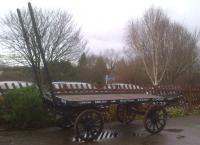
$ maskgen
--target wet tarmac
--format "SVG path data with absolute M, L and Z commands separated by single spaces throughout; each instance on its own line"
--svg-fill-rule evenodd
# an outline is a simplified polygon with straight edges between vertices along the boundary
M 200 116 L 189 116 L 189 117 L 169 119 L 165 128 L 162 132 L 158 134 L 152 135 L 145 131 L 143 124 L 141 120 L 134 121 L 131 125 L 124 125 L 117 122 L 113 123 L 109 123 L 105 125 L 105 129 L 101 139 L 97 142 L 88 143 L 78 142 L 74 139 L 74 134 L 73 129 L 67 129 L 65 130 L 55 127 L 48 128 L 36 130 L 16 131 L 0 131 L 0 145 L 75 145 L 79 144 L 88 145 L 200 145 Z M 116 137 L 111 135 L 117 133 Z

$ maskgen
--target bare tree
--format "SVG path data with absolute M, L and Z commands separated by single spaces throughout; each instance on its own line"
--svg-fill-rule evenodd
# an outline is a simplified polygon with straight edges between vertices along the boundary
M 120 57 L 119 52 L 118 52 L 112 48 L 108 49 L 107 49 L 103 52 L 103 56 L 108 68 L 108 69 L 113 70 L 115 69 L 115 66 L 118 61 L 119 61 Z
M 190 69 L 190 71 L 192 67 L 196 62 L 197 64 L 198 52 L 198 47 L 197 45 L 199 36 L 198 32 L 192 33 L 191 33 L 185 28 L 181 25 L 176 23 L 172 23 L 174 24 L 171 24 L 173 35 L 172 34 L 171 40 L 173 44 L 172 56 L 171 57 L 170 64 L 167 71 L 167 76 L 170 82 L 170 83 L 174 83 L 177 78 L 185 73 Z
M 74 22 L 72 17 L 69 13 L 58 10 L 57 11 L 53 10 L 43 11 L 45 10 L 34 8 L 37 26 L 42 40 L 42 45 L 45 51 L 45 55 L 47 62 L 66 60 L 70 61 L 78 59 L 83 52 L 86 46 L 86 42 L 81 34 L 80 28 L 77 28 Z M 30 64 L 30 57 L 27 51 L 22 31 L 20 23 L 18 19 L 17 13 L 11 12 L 1 19 L 1 23 L 0 41 L 3 45 L 5 49 L 9 49 L 12 58 L 16 61 L 25 65 Z M 41 59 L 39 53 L 34 32 L 32 26 L 29 11 L 25 9 L 22 12 L 22 16 L 29 40 L 30 46 L 35 60 L 38 67 L 40 67 L 41 63 Z
M 4 57 L 1 53 L 0 55 L 0 66 L 3 66 L 4 64 Z
M 128 43 L 128 45 L 136 51 L 138 55 L 142 58 L 145 69 L 147 74 L 151 81 L 153 85 L 158 85 L 161 80 L 162 80 L 169 62 L 171 51 L 171 47 L 169 39 L 170 35 L 169 37 L 170 26 L 168 17 L 159 9 L 155 9 L 151 8 L 145 14 L 142 20 L 136 22 L 132 22 L 129 26 Z
M 196 48 L 197 43 L 197 39 L 192 36 L 185 28 L 176 23 L 172 23 L 168 17 L 164 13 L 161 9 L 150 8 L 144 15 L 142 19 L 137 21 L 132 21 L 128 27 L 127 41 L 129 48 L 135 51 L 138 56 L 142 59 L 146 72 L 153 85 L 157 85 L 163 80 L 164 76 L 174 62 L 178 57 L 173 55 L 177 52 L 182 53 L 180 54 L 176 53 L 176 55 L 180 55 L 175 67 L 176 71 L 178 71 L 180 65 L 182 70 L 187 68 L 187 55 L 195 54 L 191 52 Z M 181 56 L 185 58 L 185 60 L 181 59 L 180 60 Z M 187 50 L 190 52 L 183 52 Z
M 115 50 L 116 49 L 111 48 L 110 49 L 106 49 L 103 53 L 102 57 L 104 58 L 104 62 L 106 63 L 107 71 L 106 73 L 107 77 L 112 78 L 108 80 L 105 80 L 110 83 L 111 82 L 113 81 L 114 74 L 116 70 L 116 65 L 120 59 L 120 52 Z
M 138 57 L 136 57 L 132 60 L 127 60 L 121 59 L 116 63 L 116 67 L 115 70 L 114 75 L 113 75 L 115 79 L 114 80 L 115 82 L 128 83 L 144 85 L 149 85 L 151 83 L 148 78 L 145 72 L 145 68 L 140 66 L 144 65 L 143 64 L 142 60 Z
M 114 75 L 115 80 L 114 81 L 122 83 L 130 83 L 131 79 L 132 79 L 130 73 L 132 73 L 130 69 L 129 70 L 129 65 L 124 61 L 126 60 L 122 59 L 120 60 L 116 63 L 116 67 L 115 70 L 116 68 Z
M 11 62 L 8 57 L 7 57 L 5 53 L 1 53 L 3 54 L 0 54 L 0 67 L 2 67 L 7 66 L 11 64 Z

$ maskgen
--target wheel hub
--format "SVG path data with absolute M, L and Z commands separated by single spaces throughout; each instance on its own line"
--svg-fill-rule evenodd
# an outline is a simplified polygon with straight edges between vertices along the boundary
M 86 124 L 85 122 L 85 127 L 86 129 L 90 129 L 94 127 L 94 121 L 92 120 L 87 120 Z

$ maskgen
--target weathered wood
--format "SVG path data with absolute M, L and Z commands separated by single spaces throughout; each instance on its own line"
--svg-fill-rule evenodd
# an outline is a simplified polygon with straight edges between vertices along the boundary
M 33 9 L 30 2 L 29 1 L 28 6 L 29 10 L 31 19 L 32 25 L 35 35 L 38 48 L 39 49 L 42 60 L 44 67 L 44 68 L 46 75 L 47 79 L 50 92 L 53 100 L 53 105 L 55 101 L 55 96 L 54 92 L 51 78 L 47 64 L 45 57 L 44 49 L 43 49 L 41 41 L 41 37 L 38 31 L 38 29 L 36 23 L 34 14 Z
M 25 28 L 24 23 L 22 18 L 21 13 L 19 9 L 17 9 L 17 12 L 19 19 L 20 24 L 22 28 L 23 35 L 27 48 L 28 52 L 31 65 L 33 70 L 33 74 L 36 82 L 39 89 L 40 95 L 43 96 L 42 88 L 41 83 L 39 78 L 37 68 L 36 70 L 36 65 L 33 59 L 33 55 L 30 47 L 29 39 L 27 35 L 27 32 Z
M 159 97 L 155 95 L 139 94 L 88 94 L 84 95 L 83 94 L 79 95 L 57 95 L 56 97 L 69 101 L 88 101 L 105 100 L 121 100 L 138 99 L 143 99 L 147 98 L 145 99 L 153 98 L 157 98 Z

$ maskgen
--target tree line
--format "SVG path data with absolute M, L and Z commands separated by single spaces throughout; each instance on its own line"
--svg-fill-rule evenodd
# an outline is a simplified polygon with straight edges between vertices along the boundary
M 94 84 L 103 84 L 105 83 L 105 79 L 107 68 L 104 58 L 101 56 L 92 55 L 90 56 L 86 56 L 84 52 L 76 64 L 69 61 L 54 61 L 48 62 L 48 66 L 52 80 L 53 81 L 63 81 L 88 82 Z M 29 81 L 34 81 L 32 75 L 31 76 L 32 71 L 30 67 L 28 66 L 16 66 L 14 67 L 6 67 L 0 70 L 4 71 L 3 72 L 0 76 L 0 81 L 12 80 Z M 43 82 L 46 82 L 45 77 L 45 72 L 43 68 L 41 70 L 41 77 Z
M 69 13 L 58 10 L 46 11 L 41 9 L 35 8 L 37 26 L 41 37 L 46 59 L 50 70 L 53 81 L 76 81 L 87 82 L 95 84 L 105 84 L 106 80 L 105 79 L 107 75 L 110 79 L 107 81 L 111 83 L 115 82 L 120 83 L 129 83 L 154 85 L 165 84 L 199 84 L 200 69 L 199 54 L 199 31 L 190 32 L 183 24 L 173 21 L 166 15 L 162 9 L 154 8 L 152 7 L 146 11 L 142 17 L 136 20 L 131 18 L 126 28 L 125 35 L 125 43 L 124 56 L 120 56 L 119 51 L 112 49 L 108 49 L 100 55 L 95 55 L 87 54 L 87 42 L 83 36 L 81 30 L 74 22 L 72 17 Z M 1 19 L 0 43 L 3 46 L 2 49 L 8 49 L 10 53 L 9 58 L 23 65 L 20 67 L 13 67 L 6 70 L 14 70 L 19 69 L 22 74 L 30 69 L 30 55 L 28 54 L 19 21 L 16 13 L 11 12 Z M 26 9 L 23 9 L 22 14 L 29 39 L 29 41 L 34 58 L 35 64 L 37 64 L 37 68 L 41 75 L 41 79 L 44 79 L 43 65 L 37 47 L 36 39 L 31 26 L 30 17 Z M 9 78 L 9 74 L 16 75 L 11 71 L 6 71 L 4 68 L 4 72 L 1 76 L 2 79 Z M 7 76 L 5 77 L 5 72 L 7 72 Z

